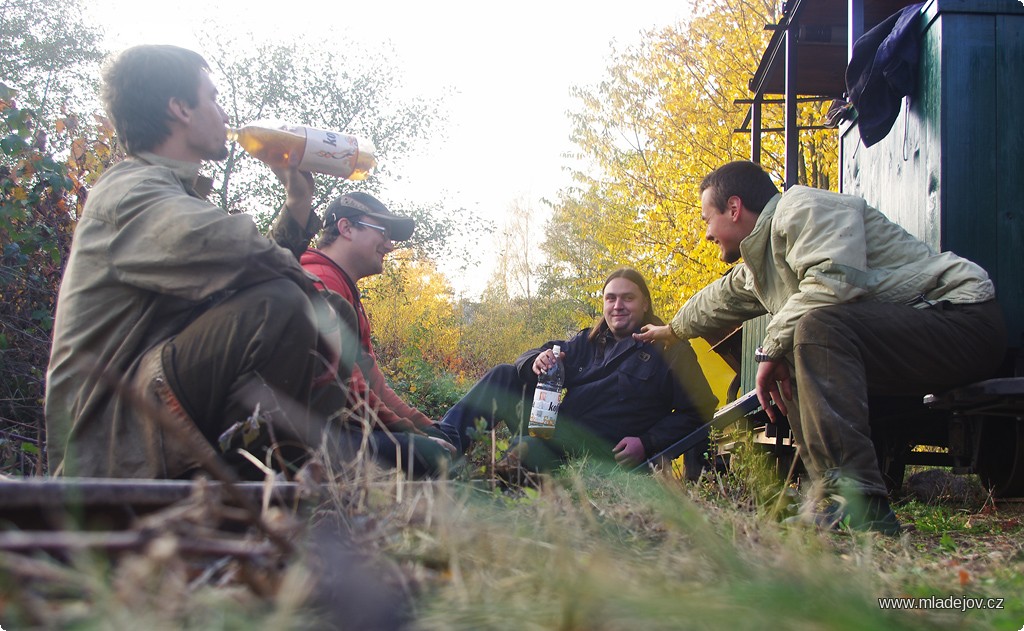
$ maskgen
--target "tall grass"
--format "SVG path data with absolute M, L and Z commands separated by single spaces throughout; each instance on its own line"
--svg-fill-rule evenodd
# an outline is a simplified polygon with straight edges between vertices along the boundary
M 265 517 L 299 546 L 299 554 L 272 554 L 245 564 L 229 557 L 198 563 L 177 555 L 175 546 L 204 522 L 184 509 L 148 525 L 166 529 L 146 550 L 114 559 L 78 555 L 69 566 L 44 558 L 0 557 L 3 575 L 0 621 L 4 628 L 401 629 L 420 630 L 545 629 L 598 631 L 636 629 L 957 629 L 1009 624 L 1024 609 L 1019 594 L 1024 552 L 1001 565 L 1007 572 L 957 590 L 1009 598 L 1006 612 L 881 611 L 877 597 L 959 593 L 943 572 L 927 573 L 942 565 L 908 534 L 897 540 L 869 534 L 828 534 L 780 525 L 772 512 L 787 488 L 758 480 L 771 470 L 751 455 L 727 477 L 710 473 L 698 484 L 687 484 L 668 474 L 631 474 L 587 461 L 574 462 L 542 480 L 539 488 L 507 488 L 479 478 L 415 482 L 362 460 L 332 474 L 329 493 L 294 516 L 273 508 Z M 759 495 L 751 492 L 754 487 L 775 488 Z

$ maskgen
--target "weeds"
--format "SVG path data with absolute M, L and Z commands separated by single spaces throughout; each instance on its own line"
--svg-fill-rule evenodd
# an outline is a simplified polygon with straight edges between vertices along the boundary
M 1 555 L 0 623 L 6 628 L 47 627 L 101 628 L 302 628 L 446 630 L 511 628 L 585 630 L 762 628 L 857 629 L 934 629 L 1019 624 L 1024 549 L 1018 529 L 1002 535 L 989 528 L 987 540 L 973 537 L 960 518 L 979 521 L 983 516 L 962 514 L 956 507 L 910 501 L 898 507 L 901 518 L 933 524 L 896 540 L 863 533 L 830 534 L 779 525 L 771 510 L 794 489 L 764 478 L 771 469 L 751 452 L 728 473 L 709 472 L 697 483 L 685 483 L 668 471 L 635 475 L 588 460 L 573 461 L 540 481 L 537 489 L 509 487 L 487 479 L 497 447 L 478 441 L 479 461 L 454 479 L 414 483 L 364 461 L 328 473 L 327 495 L 306 505 L 296 516 L 265 514 L 263 518 L 296 544 L 294 553 L 279 551 L 247 562 L 223 556 L 198 561 L 183 554 L 181 541 L 195 531 L 179 523 L 189 511 L 146 522 L 164 533 L 143 550 L 114 557 L 84 556 L 67 563 L 46 556 Z M 883 612 L 876 602 L 880 596 L 969 594 L 1005 598 L 1006 610 Z M 244 536 L 256 546 L 266 538 L 254 531 Z M 496 431 L 490 439 L 498 444 L 508 438 Z

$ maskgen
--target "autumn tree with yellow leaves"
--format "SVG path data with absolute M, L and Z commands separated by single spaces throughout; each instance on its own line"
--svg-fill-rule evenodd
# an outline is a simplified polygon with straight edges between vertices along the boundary
M 574 185 L 558 193 L 541 245 L 545 261 L 531 259 L 533 215 L 522 203 L 513 204 L 498 248 L 502 262 L 479 303 L 460 305 L 458 346 L 465 377 L 476 377 L 493 364 L 510 361 L 523 350 L 544 341 L 564 337 L 600 315 L 601 282 L 612 269 L 625 265 L 639 269 L 650 282 L 656 312 L 666 319 L 691 295 L 725 271 L 716 248 L 705 242 L 697 189 L 702 178 L 721 163 L 749 157 L 750 133 L 737 133 L 747 111 L 739 101 L 750 97 L 747 84 L 771 36 L 764 26 L 777 20 L 773 0 L 694 0 L 692 17 L 687 22 L 647 32 L 637 44 L 614 53 L 603 82 L 573 89 L 579 105 L 570 115 L 579 159 L 588 166 L 574 172 Z M 837 140 L 833 131 L 814 131 L 801 134 L 801 182 L 826 187 L 835 182 Z M 766 133 L 762 142 L 762 163 L 773 173 L 782 172 L 783 135 Z M 782 127 L 783 107 L 767 104 L 763 110 L 763 127 Z M 798 116 L 801 125 L 816 123 L 822 117 L 822 104 L 804 104 Z M 408 343 L 421 337 L 399 336 Z
M 454 401 L 465 387 L 464 367 L 460 354 L 460 317 L 449 281 L 440 273 L 429 259 L 416 257 L 413 249 L 396 250 L 389 256 L 383 273 L 361 280 L 360 285 L 366 311 L 371 323 L 373 344 L 380 364 L 390 383 L 411 405 L 436 418 Z
M 511 362 L 526 349 L 535 347 L 548 340 L 566 338 L 591 320 L 595 308 L 581 313 L 574 302 L 547 295 L 544 289 L 532 286 L 534 266 L 525 250 L 530 242 L 530 226 L 535 219 L 526 203 L 509 209 L 512 218 L 501 232 L 500 249 L 503 257 L 480 301 L 457 298 L 448 280 L 419 247 L 402 248 L 387 257 L 384 273 L 361 280 L 363 302 L 372 324 L 372 336 L 378 359 L 393 388 L 412 404 L 430 416 L 438 419 L 488 369 L 498 364 Z
M 671 315 L 684 300 L 725 271 L 716 249 L 705 242 L 699 206 L 698 184 L 707 173 L 727 161 L 749 158 L 750 134 L 735 131 L 742 123 L 748 107 L 736 102 L 751 96 L 746 86 L 771 36 L 764 26 L 777 20 L 775 0 L 694 0 L 692 17 L 686 23 L 647 32 L 638 44 L 615 53 L 603 82 L 573 89 L 579 105 L 571 115 L 573 126 L 572 139 L 590 168 L 574 172 L 575 185 L 559 193 L 544 248 L 551 263 L 550 284 L 568 287 L 577 295 L 592 294 L 604 273 L 618 265 L 631 265 L 646 274 L 656 306 L 663 315 Z M 833 131 L 806 133 L 801 136 L 803 172 L 816 174 L 812 186 L 835 182 L 837 140 Z M 762 163 L 770 172 L 781 173 L 783 142 L 782 134 L 768 134 L 763 138 Z M 783 113 L 782 106 L 764 106 L 764 127 L 781 127 Z M 805 104 L 800 111 L 800 122 L 807 124 L 821 119 L 821 104 Z
M 747 83 L 768 40 L 764 25 L 777 21 L 776 0 L 692 0 L 691 17 L 683 23 L 646 32 L 638 44 L 614 51 L 604 81 L 574 89 L 579 104 L 571 116 L 580 165 L 572 185 L 555 196 L 551 219 L 542 229 L 526 211 L 521 218 L 527 234 L 508 234 L 505 264 L 480 301 L 461 301 L 431 262 L 460 232 L 455 222 L 441 215 L 442 205 L 413 209 L 421 228 L 408 254 L 395 253 L 384 274 L 363 282 L 381 361 L 394 386 L 420 408 L 436 417 L 488 368 L 546 340 L 565 338 L 600 315 L 600 283 L 610 271 L 625 264 L 638 268 L 650 281 L 656 312 L 666 318 L 688 297 L 726 269 L 705 241 L 696 191 L 701 178 L 720 163 L 748 156 L 749 136 L 735 131 L 744 118 Z M 79 205 L 97 175 L 117 157 L 109 129 L 67 111 L 74 99 L 37 99 L 35 114 L 17 104 L 6 87 L 0 105 L 6 127 L 0 176 L 4 184 L 2 221 L 5 316 L 0 321 L 0 368 L 18 370 L 18 379 L 4 377 L 8 407 L 0 410 L 0 429 L 13 436 L 25 428 L 30 450 L 42 413 L 39 402 L 56 286 Z M 826 188 L 836 181 L 836 140 L 834 132 L 818 131 L 801 135 L 801 181 Z M 40 87 L 30 70 L 52 68 L 53 46 L 38 50 L 18 45 L 11 49 L 26 54 L 4 57 L 1 78 L 20 78 L 34 99 Z M 774 173 L 781 171 L 783 140 L 778 133 L 763 138 L 763 164 Z M 763 112 L 764 127 L 781 127 L 782 107 L 766 105 Z M 810 104 L 800 110 L 801 123 L 817 122 L 823 106 Z M 44 111 L 51 145 L 60 145 L 59 159 L 50 149 L 36 117 Z M 18 38 L 28 33 L 16 19 L 0 23 Z M 96 51 L 89 47 L 81 61 L 93 63 Z M 40 28 L 53 28 L 57 22 L 34 20 Z M 418 138 L 419 126 L 402 131 Z M 544 259 L 531 256 L 538 244 Z M 84 95 L 93 87 L 77 84 Z M 309 110 L 295 115 L 308 121 Z

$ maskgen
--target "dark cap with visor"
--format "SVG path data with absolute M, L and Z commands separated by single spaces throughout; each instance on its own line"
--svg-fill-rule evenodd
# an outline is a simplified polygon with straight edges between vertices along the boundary
M 335 224 L 342 218 L 352 218 L 366 216 L 378 222 L 389 230 L 391 241 L 405 241 L 411 237 L 415 228 L 415 221 L 411 218 L 398 216 L 387 209 L 384 204 L 369 194 L 357 191 L 345 194 L 333 200 L 328 206 L 324 214 L 324 226 L 330 226 Z

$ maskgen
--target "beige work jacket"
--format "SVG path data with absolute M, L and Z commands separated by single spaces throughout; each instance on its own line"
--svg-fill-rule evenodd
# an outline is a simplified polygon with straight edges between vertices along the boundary
M 171 428 L 155 421 L 145 408 L 160 403 L 161 392 L 146 391 L 143 384 L 162 384 L 160 346 L 216 301 L 238 288 L 271 279 L 288 278 L 312 291 L 312 283 L 296 260 L 308 243 L 308 232 L 294 221 L 282 222 L 273 240 L 261 234 L 248 214 L 230 214 L 196 194 L 199 164 L 173 161 L 149 153 L 126 159 L 107 170 L 92 189 L 76 229 L 57 304 L 45 400 L 48 455 L 50 473 L 80 476 L 175 477 L 192 468 L 206 443 L 194 427 Z M 172 418 L 186 419 L 180 410 L 172 410 Z
M 771 199 L 760 215 L 752 232 L 740 244 L 742 262 L 688 300 L 671 321 L 672 330 L 682 339 L 718 334 L 764 312 L 772 315 L 761 346 L 769 357 L 782 357 L 792 351 L 795 326 L 800 317 L 814 308 L 865 300 L 927 307 L 932 302 L 977 303 L 995 298 L 995 289 L 985 269 L 950 252 L 938 253 L 867 204 L 863 199 L 799 185 Z

